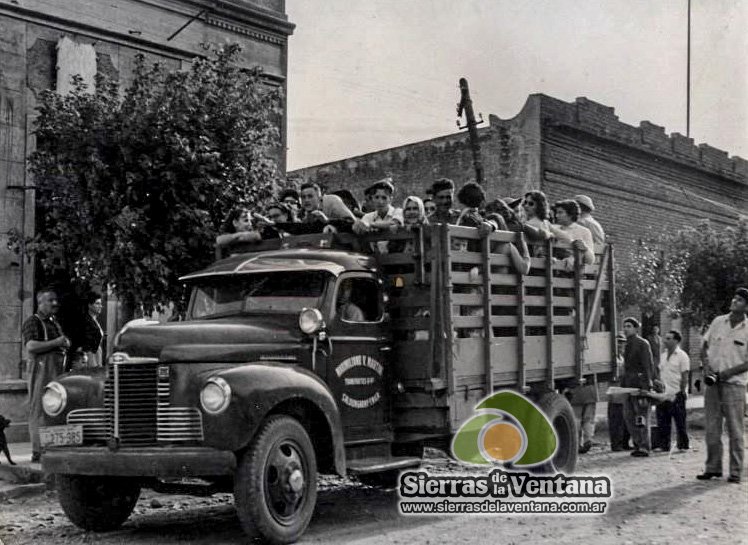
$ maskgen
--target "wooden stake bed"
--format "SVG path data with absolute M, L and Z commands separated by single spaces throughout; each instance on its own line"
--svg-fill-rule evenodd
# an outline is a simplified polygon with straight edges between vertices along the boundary
M 261 243 L 245 249 L 260 251 L 291 247 L 323 248 L 371 254 L 375 241 L 389 240 L 389 253 L 376 255 L 389 300 L 388 307 L 393 344 L 391 377 L 406 388 L 395 400 L 395 430 L 401 434 L 445 434 L 455 430 L 481 398 L 498 388 L 511 388 L 519 391 L 560 389 L 565 383 L 588 377 L 616 374 L 616 326 L 613 254 L 610 245 L 595 247 L 595 264 L 583 266 L 581 253 L 573 251 L 568 243 L 550 241 L 532 252 L 537 256 L 551 256 L 562 250 L 574 254 L 574 270 L 569 272 L 545 257 L 532 257 L 530 274 L 518 275 L 503 248 L 508 242 L 517 242 L 522 235 L 511 232 L 495 232 L 483 236 L 477 229 L 437 224 L 414 230 L 360 237 L 349 234 L 323 234 L 296 236 Z

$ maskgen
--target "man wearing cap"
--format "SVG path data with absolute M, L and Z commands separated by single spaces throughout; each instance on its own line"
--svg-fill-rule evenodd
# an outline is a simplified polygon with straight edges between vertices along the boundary
M 605 234 L 601 225 L 591 214 L 595 209 L 592 199 L 585 195 L 578 195 L 573 198 L 579 205 L 581 214 L 577 220 L 578 224 L 589 229 L 592 234 L 594 245 L 601 245 L 605 243 Z
M 447 178 L 442 178 L 433 182 L 431 190 L 434 196 L 434 201 L 436 205 L 436 211 L 428 218 L 430 223 L 440 223 L 455 224 L 460 216 L 460 211 L 452 209 L 454 198 L 454 182 Z
M 624 354 L 624 369 L 621 385 L 628 388 L 636 388 L 643 391 L 653 390 L 653 373 L 652 356 L 649 343 L 639 335 L 640 323 L 634 317 L 628 317 L 623 320 L 624 333 L 627 339 Z M 624 404 L 624 419 L 635 448 L 630 455 L 637 457 L 649 457 L 650 444 L 649 427 L 649 416 L 651 405 L 650 398 L 642 395 L 629 395 Z
M 714 319 L 705 334 L 701 354 L 705 377 L 714 376 L 715 382 L 711 385 L 707 385 L 704 398 L 706 425 L 707 459 L 704 473 L 697 475 L 697 479 L 704 480 L 722 477 L 723 449 L 721 438 L 724 420 L 729 438 L 729 464 L 730 474 L 727 480 L 732 483 L 740 483 L 742 476 L 744 452 L 744 442 L 743 433 L 746 387 L 748 380 L 748 320 L 745 315 L 748 310 L 748 288 L 739 287 L 730 303 L 730 312 Z
M 371 201 L 375 207 L 374 211 L 364 214 L 362 218 L 356 221 L 353 227 L 353 231 L 358 234 L 362 234 L 367 232 L 393 230 L 403 225 L 403 214 L 402 209 L 396 208 L 391 205 L 394 192 L 394 186 L 390 178 L 385 178 L 374 183 L 367 190 L 371 195 Z M 381 253 L 387 253 L 388 241 L 378 241 L 377 245 Z

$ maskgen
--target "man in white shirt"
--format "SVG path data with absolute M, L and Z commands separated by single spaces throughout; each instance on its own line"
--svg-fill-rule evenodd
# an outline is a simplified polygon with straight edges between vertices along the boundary
M 732 483 L 741 483 L 744 454 L 744 421 L 746 386 L 748 382 L 748 319 L 745 314 L 748 310 L 748 288 L 740 287 L 736 291 L 730 305 L 730 313 L 716 317 L 704 335 L 704 341 L 701 354 L 705 380 L 711 376 L 714 380 L 711 385 L 707 384 L 704 398 L 706 425 L 707 458 L 705 472 L 697 476 L 698 480 L 706 480 L 722 477 L 723 453 L 722 438 L 723 420 L 729 436 L 729 462 L 730 474 L 727 480 Z
M 660 379 L 665 387 L 665 393 L 670 398 L 656 406 L 659 437 L 659 443 L 654 450 L 669 451 L 671 438 L 671 421 L 675 421 L 677 444 L 678 450 L 689 450 L 689 439 L 687 434 L 686 415 L 686 404 L 688 380 L 688 375 L 690 368 L 690 358 L 679 346 L 682 339 L 681 333 L 672 329 L 664 337 L 665 348 L 659 356 L 659 371 Z
M 372 232 L 394 230 L 403 225 L 403 214 L 402 209 L 393 207 L 392 202 L 394 191 L 394 186 L 390 178 L 385 178 L 374 183 L 367 190 L 371 195 L 371 201 L 374 206 L 375 210 L 366 214 L 354 224 L 353 231 L 358 234 L 362 234 Z M 387 253 L 388 241 L 380 241 L 376 243 L 380 253 Z
M 326 223 L 330 220 L 346 220 L 356 221 L 354 215 L 337 195 L 323 195 L 319 185 L 312 182 L 306 182 L 301 185 L 300 192 L 302 209 L 299 218 L 302 222 L 315 222 Z

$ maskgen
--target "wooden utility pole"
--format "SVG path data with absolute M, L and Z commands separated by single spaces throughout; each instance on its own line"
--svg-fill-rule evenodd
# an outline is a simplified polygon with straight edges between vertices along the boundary
M 469 137 L 476 177 L 476 182 L 481 185 L 485 185 L 484 171 L 482 162 L 480 145 L 477 128 L 477 125 L 483 122 L 482 115 L 480 120 L 476 121 L 471 98 L 470 97 L 468 83 L 465 78 L 460 78 L 459 83 L 461 94 L 461 99 L 457 106 L 457 114 L 460 119 L 464 112 L 466 119 L 466 126 L 461 126 L 458 118 L 457 125 L 461 129 L 467 128 Z

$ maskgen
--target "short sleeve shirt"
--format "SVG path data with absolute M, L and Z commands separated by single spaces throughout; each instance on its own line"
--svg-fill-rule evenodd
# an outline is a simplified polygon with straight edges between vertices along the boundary
M 672 354 L 668 355 L 667 349 L 660 353 L 660 361 L 659 363 L 660 377 L 666 388 L 665 393 L 672 394 L 679 392 L 682 373 L 690 371 L 690 361 L 689 357 L 680 347 L 676 347 Z
M 53 316 L 42 317 L 41 315 L 35 314 L 27 319 L 22 326 L 22 335 L 24 346 L 31 340 L 38 341 L 47 341 L 55 339 L 62 335 L 62 331 L 59 324 Z M 60 351 L 60 348 L 54 348 L 49 352 Z
M 704 341 L 708 343 L 707 353 L 710 365 L 713 370 L 718 372 L 748 362 L 748 318 L 744 317 L 735 327 L 730 326 L 729 313 L 715 318 L 704 335 Z M 748 382 L 748 371 L 732 376 L 725 381 L 728 383 L 737 384 L 745 386 Z

